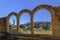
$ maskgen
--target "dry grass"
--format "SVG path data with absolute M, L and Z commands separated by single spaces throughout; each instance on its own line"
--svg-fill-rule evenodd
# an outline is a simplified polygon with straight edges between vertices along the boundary
M 43 34 L 52 35 L 52 31 L 46 30 L 48 31 L 43 30 L 45 31 L 39 31 L 35 30 L 37 31 L 34 30 L 34 34 Z M 20 28 L 20 32 L 23 34 L 31 34 L 31 31 L 27 30 L 25 31 Z M 15 30 L 16 32 L 16 28 L 12 28 L 12 32 L 13 31 Z

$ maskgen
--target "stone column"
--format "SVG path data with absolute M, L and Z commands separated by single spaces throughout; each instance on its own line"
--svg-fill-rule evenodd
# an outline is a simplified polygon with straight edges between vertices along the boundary
M 33 17 L 32 15 L 30 19 L 31 21 L 31 34 L 34 34 L 34 25 L 33 21 Z
M 18 16 L 17 18 L 17 32 L 20 33 L 20 26 L 19 23 L 20 25 L 20 20 Z

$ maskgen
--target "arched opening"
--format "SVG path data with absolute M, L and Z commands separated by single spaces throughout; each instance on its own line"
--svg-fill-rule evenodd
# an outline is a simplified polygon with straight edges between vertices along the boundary
M 14 15 L 10 17 L 9 22 L 9 32 L 16 33 L 17 33 L 17 21 L 16 23 L 17 19 L 16 21 L 16 15 L 15 17 Z
M 26 13 L 24 14 L 22 14 L 20 18 L 20 32 L 23 34 L 31 34 L 31 30 L 30 19 L 30 15 Z
M 52 35 L 52 20 L 51 13 L 49 11 L 45 10 L 41 10 L 37 11 L 34 15 L 34 34 L 43 34 Z

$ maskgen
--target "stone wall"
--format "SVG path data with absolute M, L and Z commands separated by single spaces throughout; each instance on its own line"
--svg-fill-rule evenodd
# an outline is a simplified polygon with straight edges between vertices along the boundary
M 59 37 L 60 37 L 60 6 L 56 7 L 54 7 L 56 11 L 55 14 L 55 19 L 54 30 L 53 28 L 54 32 L 54 36 Z
M 0 31 L 5 31 L 6 23 L 6 17 L 2 17 L 4 18 L 0 18 Z
M 0 18 L 0 36 L 3 36 L 4 33 L 2 33 L 6 31 L 6 17 L 2 17 L 4 18 Z

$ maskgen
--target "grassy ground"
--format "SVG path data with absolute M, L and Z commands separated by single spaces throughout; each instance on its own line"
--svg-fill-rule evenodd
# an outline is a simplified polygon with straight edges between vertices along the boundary
M 43 34 L 52 35 L 52 31 L 46 30 L 48 31 L 43 30 L 45 31 L 34 31 L 34 34 Z M 27 30 L 25 31 L 20 28 L 20 32 L 23 34 L 31 34 L 31 31 Z M 12 28 L 11 30 L 16 31 L 17 29 L 16 28 Z
M 52 35 L 52 31 L 34 31 L 35 34 L 43 34 Z

